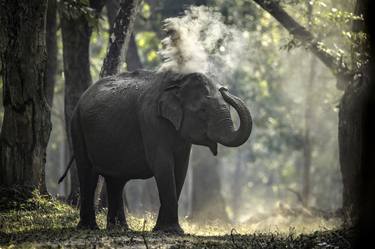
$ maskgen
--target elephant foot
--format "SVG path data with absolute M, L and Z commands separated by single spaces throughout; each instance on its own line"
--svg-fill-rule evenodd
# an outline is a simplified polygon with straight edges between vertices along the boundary
M 91 222 L 84 222 L 80 221 L 77 226 L 77 229 L 86 230 L 99 230 L 99 228 L 95 221 Z
M 153 228 L 153 232 L 160 232 L 169 234 L 178 235 L 184 235 L 184 231 L 180 226 L 179 224 L 174 224 L 172 225 L 157 225 Z

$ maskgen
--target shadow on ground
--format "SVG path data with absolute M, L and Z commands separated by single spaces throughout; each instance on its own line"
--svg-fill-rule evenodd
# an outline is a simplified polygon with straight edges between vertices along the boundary
M 285 235 L 270 233 L 263 233 L 244 235 L 231 234 L 220 236 L 199 236 L 191 235 L 177 236 L 147 232 L 132 232 L 119 230 L 109 231 L 105 230 L 89 231 L 76 230 L 75 228 L 64 228 L 58 229 L 37 230 L 15 234 L 1 234 L 0 246 L 6 248 L 16 247 L 17 248 L 28 248 L 32 247 L 39 248 L 106 248 L 333 248 L 351 248 L 350 230 L 339 230 L 335 231 L 319 232 L 307 235 Z
M 100 229 L 95 231 L 85 230 L 79 230 L 75 228 L 79 218 L 78 210 L 56 200 L 50 197 L 45 197 L 35 194 L 25 200 L 14 199 L 16 195 L 12 193 L 12 199 L 0 197 L 0 248 L 262 248 L 341 248 L 350 248 L 353 240 L 353 233 L 351 229 L 325 229 L 313 232 L 301 233 L 290 227 L 289 232 L 280 232 L 276 230 L 265 232 L 258 232 L 246 227 L 238 228 L 239 233 L 229 225 L 223 226 L 217 224 L 201 226 L 184 221 L 182 225 L 185 230 L 192 233 L 181 236 L 177 236 L 150 232 L 154 222 L 152 217 L 136 218 L 129 215 L 128 222 L 133 231 L 120 229 L 108 231 L 105 228 L 105 210 L 98 213 L 97 218 Z M 148 220 L 148 225 L 143 221 Z

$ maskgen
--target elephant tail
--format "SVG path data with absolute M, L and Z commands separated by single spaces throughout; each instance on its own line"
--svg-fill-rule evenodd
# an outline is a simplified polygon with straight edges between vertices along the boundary
M 67 174 L 72 164 L 74 159 L 75 159 L 74 155 L 72 155 L 72 156 L 65 171 L 63 175 L 59 178 L 58 183 L 59 184 L 63 181 Z

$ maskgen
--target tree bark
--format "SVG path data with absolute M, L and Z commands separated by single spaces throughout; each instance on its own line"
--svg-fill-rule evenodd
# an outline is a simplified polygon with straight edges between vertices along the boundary
M 9 0 L 0 2 L 0 53 L 3 71 L 3 95 L 4 115 L 3 124 L 0 136 L 0 185 L 7 187 L 17 185 L 25 186 L 35 189 L 40 188 L 42 172 L 46 159 L 46 149 L 51 130 L 50 111 L 47 105 L 44 94 L 44 87 L 46 83 L 46 57 L 45 26 L 47 5 L 47 1 L 17 1 Z
M 89 46 L 91 30 L 85 17 L 82 15 L 74 19 L 63 12 L 60 11 L 63 46 L 64 73 L 65 79 L 65 96 L 64 105 L 66 133 L 68 137 L 68 142 L 70 145 L 70 155 L 72 155 L 72 150 L 70 132 L 70 122 L 74 108 L 83 92 L 89 87 L 92 81 L 90 72 L 89 53 Z M 79 185 L 76 166 L 71 167 L 71 192 L 67 201 L 74 205 L 76 205 L 78 201 L 79 191 Z
M 358 215 L 359 208 L 359 197 L 360 183 L 362 156 L 362 145 L 363 141 L 362 126 L 362 122 L 364 115 L 363 111 L 364 105 L 364 100 L 366 99 L 368 84 L 364 78 L 360 78 L 355 84 L 350 84 L 344 94 L 340 102 L 339 111 L 339 127 L 338 131 L 339 145 L 340 166 L 343 184 L 343 207 L 346 217 L 350 218 L 349 222 L 355 222 Z
M 57 9 L 56 0 L 49 0 L 48 2 L 46 24 L 46 42 L 47 54 L 46 77 L 46 83 L 44 86 L 44 91 L 46 100 L 49 107 L 51 110 L 53 103 L 54 89 L 56 81 L 57 65 L 57 34 L 56 36 L 57 28 L 57 13 Z M 40 190 L 41 194 L 48 194 L 45 177 L 46 177 L 45 171 L 45 167 L 43 167 L 42 172 L 42 180 Z
M 48 0 L 47 18 L 46 23 L 46 36 L 47 58 L 46 81 L 44 88 L 46 98 L 48 103 L 51 108 L 53 104 L 54 90 L 56 81 L 57 67 L 57 34 L 56 36 L 57 28 L 57 5 L 56 0 Z
M 70 132 L 70 121 L 75 107 L 82 94 L 91 84 L 92 80 L 90 72 L 89 49 L 90 39 L 92 30 L 85 15 L 81 12 L 74 10 L 75 11 L 74 15 L 69 15 L 68 10 L 64 9 L 64 6 L 61 6 L 62 11 L 60 11 L 63 46 L 64 73 L 65 79 L 65 99 L 64 103 L 65 107 L 65 123 L 67 136 L 70 149 L 70 155 L 72 155 L 72 150 Z M 67 201 L 75 205 L 78 203 L 79 185 L 76 166 L 71 167 L 71 192 Z M 90 3 L 90 7 L 95 9 L 99 14 L 103 4 L 101 0 L 92 0 Z
M 140 59 L 136 42 L 133 27 L 132 30 L 126 54 L 126 57 L 127 71 L 134 71 L 134 70 L 142 68 L 143 66 Z M 117 15 L 120 8 L 120 4 L 119 4 L 118 0 L 108 0 L 106 4 L 106 6 L 108 17 L 109 24 L 111 28 L 110 30 L 110 34 L 114 33 L 113 32 L 113 29 L 116 18 Z
M 347 217 L 350 217 L 346 221 L 354 224 L 359 216 L 360 207 L 360 193 L 362 186 L 361 178 L 363 170 L 362 168 L 363 162 L 363 153 L 364 149 L 363 144 L 365 138 L 363 128 L 366 115 L 365 110 L 367 101 L 369 97 L 369 90 L 370 88 L 368 74 L 369 76 L 368 65 L 363 65 L 353 81 L 346 89 L 340 102 L 339 111 L 339 135 L 340 167 L 343 180 L 343 209 Z M 355 7 L 354 14 L 357 16 L 363 15 L 366 11 L 365 6 L 366 1 L 358 0 Z M 352 31 L 355 33 L 365 32 L 363 21 L 353 21 Z M 353 46 L 353 54 L 364 54 L 366 47 L 357 46 Z
M 115 19 L 109 41 L 109 46 L 100 74 L 101 79 L 106 76 L 113 75 L 117 74 L 125 59 L 125 55 L 127 54 L 128 45 L 133 28 L 137 12 L 141 1 L 139 0 L 128 0 L 130 1 L 120 0 L 120 8 Z
M 363 132 L 364 136 L 362 148 L 363 148 L 361 170 L 362 168 L 361 177 L 362 183 L 360 193 L 360 214 L 358 226 L 360 232 L 354 245 L 354 248 L 366 248 L 373 239 L 373 226 L 375 222 L 375 216 L 374 212 L 375 208 L 375 181 L 375 156 L 374 152 L 375 144 L 375 133 L 374 129 L 375 125 L 375 120 L 373 115 L 375 107 L 375 29 L 373 24 L 375 18 L 373 14 L 374 13 L 375 5 L 374 1 L 366 0 L 360 0 L 363 7 L 363 14 L 365 25 L 365 30 L 368 36 L 368 42 L 369 46 L 368 50 L 370 58 L 369 59 L 369 65 L 367 69 L 368 83 L 368 98 L 364 100 L 365 104 L 363 119 Z

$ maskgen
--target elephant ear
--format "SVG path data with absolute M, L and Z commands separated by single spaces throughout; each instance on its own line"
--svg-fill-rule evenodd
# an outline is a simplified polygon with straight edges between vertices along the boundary
M 179 130 L 181 126 L 182 118 L 183 114 L 180 101 L 178 94 L 178 91 L 180 87 L 176 85 L 174 85 L 165 89 L 160 98 L 158 107 L 159 115 L 169 120 L 174 126 L 176 130 Z

